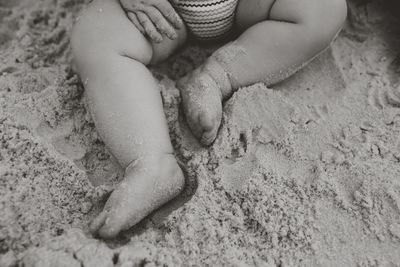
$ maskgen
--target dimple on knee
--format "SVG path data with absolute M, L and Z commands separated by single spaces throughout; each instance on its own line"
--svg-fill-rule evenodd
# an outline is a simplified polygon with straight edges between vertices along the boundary
M 115 43 L 110 43 L 96 37 L 93 33 L 92 29 L 88 28 L 81 24 L 76 24 L 73 29 L 71 35 L 71 44 L 73 61 L 79 72 L 82 72 L 79 70 L 85 70 L 86 73 L 88 69 L 97 70 L 102 66 L 107 68 L 109 62 L 119 58 L 125 58 L 139 62 L 146 65 L 150 60 L 150 56 L 145 56 L 150 53 L 143 53 L 139 56 L 136 56 L 128 51 L 126 51 Z

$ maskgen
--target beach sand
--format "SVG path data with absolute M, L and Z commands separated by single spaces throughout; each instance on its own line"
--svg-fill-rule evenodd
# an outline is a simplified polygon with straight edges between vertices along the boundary
M 223 123 L 215 144 L 209 148 L 202 148 L 190 133 L 182 115 L 176 80 L 202 62 L 212 50 L 190 46 L 152 71 L 159 82 L 175 151 L 186 172 L 187 184 L 182 195 L 153 214 L 115 240 L 105 242 L 94 238 L 88 232 L 88 223 L 101 209 L 109 193 L 121 177 L 121 168 L 107 150 L 96 132 L 92 119 L 88 112 L 82 83 L 71 66 L 69 32 L 86 0 L 0 0 L 0 266 L 125 266 L 255 266 L 400 266 L 400 90 L 399 23 L 382 0 L 367 4 L 361 1 L 351 2 L 348 23 L 332 46 L 303 70 L 288 80 L 270 89 L 260 83 L 240 90 L 224 105 Z

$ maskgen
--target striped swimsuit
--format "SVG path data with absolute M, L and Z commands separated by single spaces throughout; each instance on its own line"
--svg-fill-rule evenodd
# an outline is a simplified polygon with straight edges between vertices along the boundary
M 231 32 L 234 24 L 235 12 L 238 0 L 172 0 L 177 11 L 183 19 L 194 37 L 200 40 L 212 40 L 222 38 Z

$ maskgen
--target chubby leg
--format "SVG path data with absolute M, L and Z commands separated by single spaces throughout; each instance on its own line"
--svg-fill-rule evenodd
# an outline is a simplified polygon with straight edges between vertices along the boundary
M 195 71 L 196 76 L 191 76 L 188 81 L 184 81 L 181 86 L 183 92 L 184 106 L 187 110 L 187 118 L 194 134 L 205 145 L 210 145 L 215 138 L 221 121 L 221 101 L 227 98 L 238 88 L 260 82 L 265 82 L 268 86 L 279 82 L 293 74 L 327 47 L 339 31 L 346 17 L 347 8 L 345 0 L 241 0 L 238 5 L 236 21 L 238 28 L 244 32 L 237 40 L 224 46 L 218 50 L 209 58 L 205 64 Z M 208 103 L 214 107 L 204 108 L 204 104 L 197 103 Z M 200 89 L 206 86 L 208 90 L 198 90 Z
M 121 230 L 131 227 L 152 211 L 177 195 L 183 186 L 184 180 L 182 173 L 174 157 L 160 95 L 157 83 L 145 65 L 164 59 L 186 40 L 186 29 L 179 31 L 179 38 L 174 41 L 164 38 L 164 42 L 156 45 L 149 42 L 128 19 L 117 0 L 94 0 L 83 13 L 72 30 L 71 43 L 75 62 L 84 84 L 92 115 L 99 133 L 110 150 L 126 170 L 124 179 L 110 197 L 102 213 L 92 222 L 91 230 L 105 238 L 115 237 Z

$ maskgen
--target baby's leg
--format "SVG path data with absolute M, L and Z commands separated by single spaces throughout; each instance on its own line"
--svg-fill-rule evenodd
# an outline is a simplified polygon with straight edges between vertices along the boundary
M 268 85 L 273 85 L 287 78 L 311 60 L 322 51 L 328 47 L 343 25 L 347 12 L 346 0 L 275 0 L 270 9 L 268 20 L 262 21 L 257 21 L 253 14 L 249 13 L 244 1 L 240 1 L 238 12 L 237 23 L 243 30 L 250 26 L 231 47 L 227 47 L 225 51 L 238 51 L 236 57 L 230 62 L 229 58 L 222 56 L 221 63 L 229 70 L 231 84 L 234 89 L 260 81 L 264 82 Z M 257 0 L 255 2 L 268 3 L 272 0 Z M 258 23 L 252 25 L 248 23 Z M 222 63 L 223 59 L 227 62 Z
M 71 41 L 75 61 L 84 84 L 89 104 L 98 132 L 112 153 L 126 170 L 124 179 L 109 199 L 102 213 L 92 222 L 91 229 L 104 238 L 116 236 L 121 230 L 126 229 L 135 224 L 152 211 L 177 195 L 183 186 L 184 177 L 173 155 L 173 150 L 170 140 L 158 85 L 145 65 L 165 58 L 186 39 L 186 30 L 182 28 L 176 41 L 165 40 L 162 44 L 154 45 L 147 41 L 128 19 L 121 8 L 118 0 L 95 0 L 86 9 L 73 29 Z
M 239 28 L 244 32 L 237 40 L 223 47 L 214 53 L 202 67 L 195 71 L 201 73 L 191 78 L 188 85 L 182 86 L 185 103 L 189 125 L 197 125 L 191 129 L 195 135 L 206 145 L 210 144 L 216 136 L 221 116 L 220 101 L 227 98 L 238 88 L 262 81 L 268 85 L 272 85 L 281 81 L 298 70 L 328 46 L 340 29 L 345 19 L 347 10 L 345 0 L 241 0 L 238 5 L 236 21 Z M 202 87 L 206 79 L 209 85 L 207 91 L 214 90 L 214 94 L 197 89 Z M 203 108 L 204 102 L 213 104 L 215 108 Z

